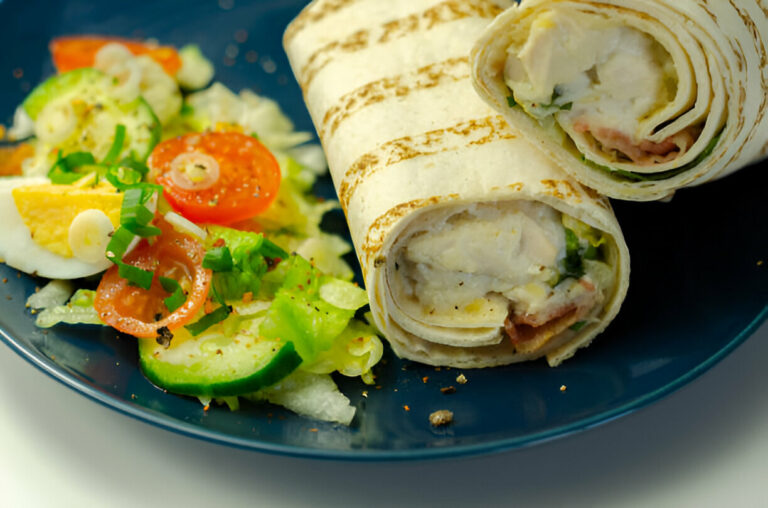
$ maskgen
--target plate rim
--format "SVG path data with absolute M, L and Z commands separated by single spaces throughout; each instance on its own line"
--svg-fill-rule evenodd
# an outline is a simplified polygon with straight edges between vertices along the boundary
M 77 393 L 105 407 L 150 425 L 187 437 L 244 450 L 298 458 L 360 462 L 401 462 L 479 456 L 532 447 L 569 436 L 604 425 L 631 414 L 656 402 L 692 382 L 720 362 L 753 335 L 768 317 L 768 302 L 748 325 L 714 353 L 693 368 L 660 387 L 628 401 L 616 408 L 598 413 L 545 431 L 530 433 L 520 436 L 464 445 L 446 446 L 431 448 L 392 450 L 335 450 L 274 443 L 237 437 L 221 432 L 201 428 L 195 424 L 179 421 L 168 416 L 160 417 L 157 412 L 103 392 L 66 372 L 63 367 L 33 347 L 28 347 L 20 340 L 14 338 L 0 323 L 0 338 L 11 350 L 51 378 Z

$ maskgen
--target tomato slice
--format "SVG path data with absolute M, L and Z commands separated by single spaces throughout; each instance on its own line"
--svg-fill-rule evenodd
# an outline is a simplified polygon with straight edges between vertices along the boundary
M 122 332 L 141 338 L 159 337 L 163 328 L 174 330 L 192 321 L 205 303 L 213 272 L 202 267 L 205 250 L 201 243 L 190 236 L 177 232 L 164 219 L 158 219 L 154 222 L 163 232 L 151 242 L 144 240 L 122 260 L 126 263 L 147 270 L 153 270 L 155 274 L 150 290 L 146 290 L 132 285 L 118 274 L 118 266 L 113 266 L 105 272 L 97 289 L 94 306 L 101 320 L 106 324 Z M 187 298 L 184 304 L 173 312 L 169 312 L 163 300 L 169 296 L 157 279 L 161 276 L 175 279 L 185 291 Z
M 15 146 L 5 147 L 0 147 L 0 176 L 22 175 L 22 164 L 25 159 L 34 156 L 35 150 L 31 145 L 25 143 L 21 143 Z
M 211 132 L 202 134 L 192 133 L 170 139 L 157 145 L 148 160 L 152 178 L 164 187 L 164 197 L 176 211 L 191 221 L 224 224 L 230 224 L 254 217 L 268 208 L 278 193 L 281 178 L 280 167 L 271 152 L 253 137 L 238 132 Z
M 174 76 L 181 66 L 181 60 L 175 48 L 168 46 L 156 46 L 117 37 L 109 37 L 85 35 L 87 36 L 71 36 L 56 38 L 49 44 L 54 64 L 60 74 L 75 69 L 94 66 L 95 54 L 105 45 L 114 42 L 122 44 L 135 55 L 147 55 L 160 64 L 169 75 Z

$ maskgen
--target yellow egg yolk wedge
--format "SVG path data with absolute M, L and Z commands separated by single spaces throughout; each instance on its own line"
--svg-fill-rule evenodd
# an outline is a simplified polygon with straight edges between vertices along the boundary
M 123 195 L 107 182 L 103 182 L 91 187 L 71 185 L 43 184 L 17 187 L 12 190 L 13 198 L 20 216 L 28 228 L 35 243 L 48 250 L 64 257 L 72 257 L 73 253 L 68 242 L 70 226 L 75 218 L 84 211 L 94 209 L 102 211 L 109 219 L 115 229 L 119 226 Z

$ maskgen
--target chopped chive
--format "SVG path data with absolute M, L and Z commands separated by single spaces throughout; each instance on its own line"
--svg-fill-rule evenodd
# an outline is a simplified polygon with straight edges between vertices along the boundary
M 64 157 L 61 154 L 61 149 L 57 154 L 57 158 L 47 174 L 48 178 L 55 184 L 70 184 L 82 178 L 85 174 L 74 172 L 80 166 L 95 164 L 95 160 L 93 156 L 90 152 L 74 152 Z
M 161 285 L 166 292 L 171 293 L 169 297 L 165 298 L 164 302 L 168 311 L 172 313 L 180 307 L 186 302 L 186 297 L 179 283 L 174 279 L 160 276 L 158 279 Z
M 132 284 L 146 290 L 150 289 L 154 275 L 154 271 L 145 270 L 125 263 L 121 261 L 116 263 L 118 267 L 118 274 L 123 278 L 127 280 Z
M 64 185 L 72 184 L 84 176 L 86 176 L 80 173 L 63 171 L 59 166 L 51 169 L 47 176 L 53 184 Z
M 72 171 L 78 167 L 82 166 L 87 165 L 95 164 L 95 159 L 92 153 L 88 152 L 84 152 L 74 152 L 66 156 L 62 159 L 62 163 L 66 165 L 69 171 Z
M 140 183 L 144 175 L 132 168 L 121 165 L 114 165 L 106 169 L 105 177 L 113 186 L 119 190 L 125 190 Z
M 286 251 L 271 241 L 264 237 L 262 244 L 260 248 L 260 253 L 265 257 L 274 259 L 276 258 L 285 259 L 290 255 Z
M 570 329 L 576 332 L 580 331 L 582 329 L 587 325 L 587 321 L 581 321 L 574 324 L 570 327 Z
M 230 250 L 225 246 L 217 247 L 207 251 L 203 260 L 203 267 L 218 272 L 226 272 L 231 271 L 234 267 L 234 262 Z
M 599 247 L 589 244 L 583 254 L 583 258 L 587 260 L 597 260 L 600 254 Z
M 145 188 L 139 187 L 133 187 L 125 190 L 121 210 L 121 215 L 120 219 L 121 225 L 134 234 L 143 237 L 156 236 L 161 233 L 161 229 L 149 225 L 155 214 L 144 205 L 152 195 Z
M 135 235 L 127 229 L 123 227 L 118 227 L 113 233 L 107 246 L 106 254 L 108 259 L 113 262 L 120 261 L 127 250 Z
M 517 104 L 518 104 L 513 95 L 509 95 L 508 97 L 507 95 L 507 103 L 510 108 L 517 106 Z
M 196 336 L 198 335 L 212 326 L 226 319 L 232 310 L 232 306 L 222 306 L 219 307 L 210 313 L 204 316 L 194 323 L 184 326 L 189 331 L 191 335 Z
M 180 110 L 179 114 L 183 116 L 189 115 L 193 115 L 195 111 L 195 108 L 188 103 L 184 102 Z
M 147 290 L 151 287 L 154 272 L 138 268 L 123 262 L 122 258 L 135 236 L 132 232 L 125 227 L 121 226 L 114 232 L 107 246 L 106 257 L 116 265 L 118 266 L 118 272 L 119 276 L 126 279 L 132 284 Z
M 111 165 L 116 161 L 123 148 L 126 132 L 126 127 L 122 124 L 118 124 L 115 129 L 115 134 L 113 142 L 107 154 L 101 163 Z
M 129 157 L 125 157 L 119 162 L 119 166 L 126 167 L 134 170 L 142 175 L 146 175 L 149 171 L 148 167 L 144 164 Z

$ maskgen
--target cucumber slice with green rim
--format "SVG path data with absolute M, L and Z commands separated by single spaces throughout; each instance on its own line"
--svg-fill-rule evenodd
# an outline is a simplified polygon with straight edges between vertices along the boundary
M 23 103 L 23 108 L 35 122 L 35 135 L 44 145 L 47 152 L 61 151 L 63 155 L 75 152 L 91 152 L 97 161 L 102 160 L 108 152 L 113 140 L 116 126 L 122 123 L 126 128 L 126 139 L 119 159 L 130 157 L 138 161 L 145 161 L 161 137 L 161 125 L 149 104 L 141 96 L 129 101 L 121 100 L 120 88 L 115 79 L 95 69 L 83 68 L 52 77 L 34 89 Z
M 183 328 L 175 331 L 170 347 L 166 348 L 152 339 L 139 339 L 140 365 L 146 377 L 154 384 L 173 393 L 204 397 L 219 397 L 236 396 L 254 392 L 277 383 L 296 369 L 302 362 L 292 343 L 245 334 L 224 334 L 221 323 L 194 338 Z

